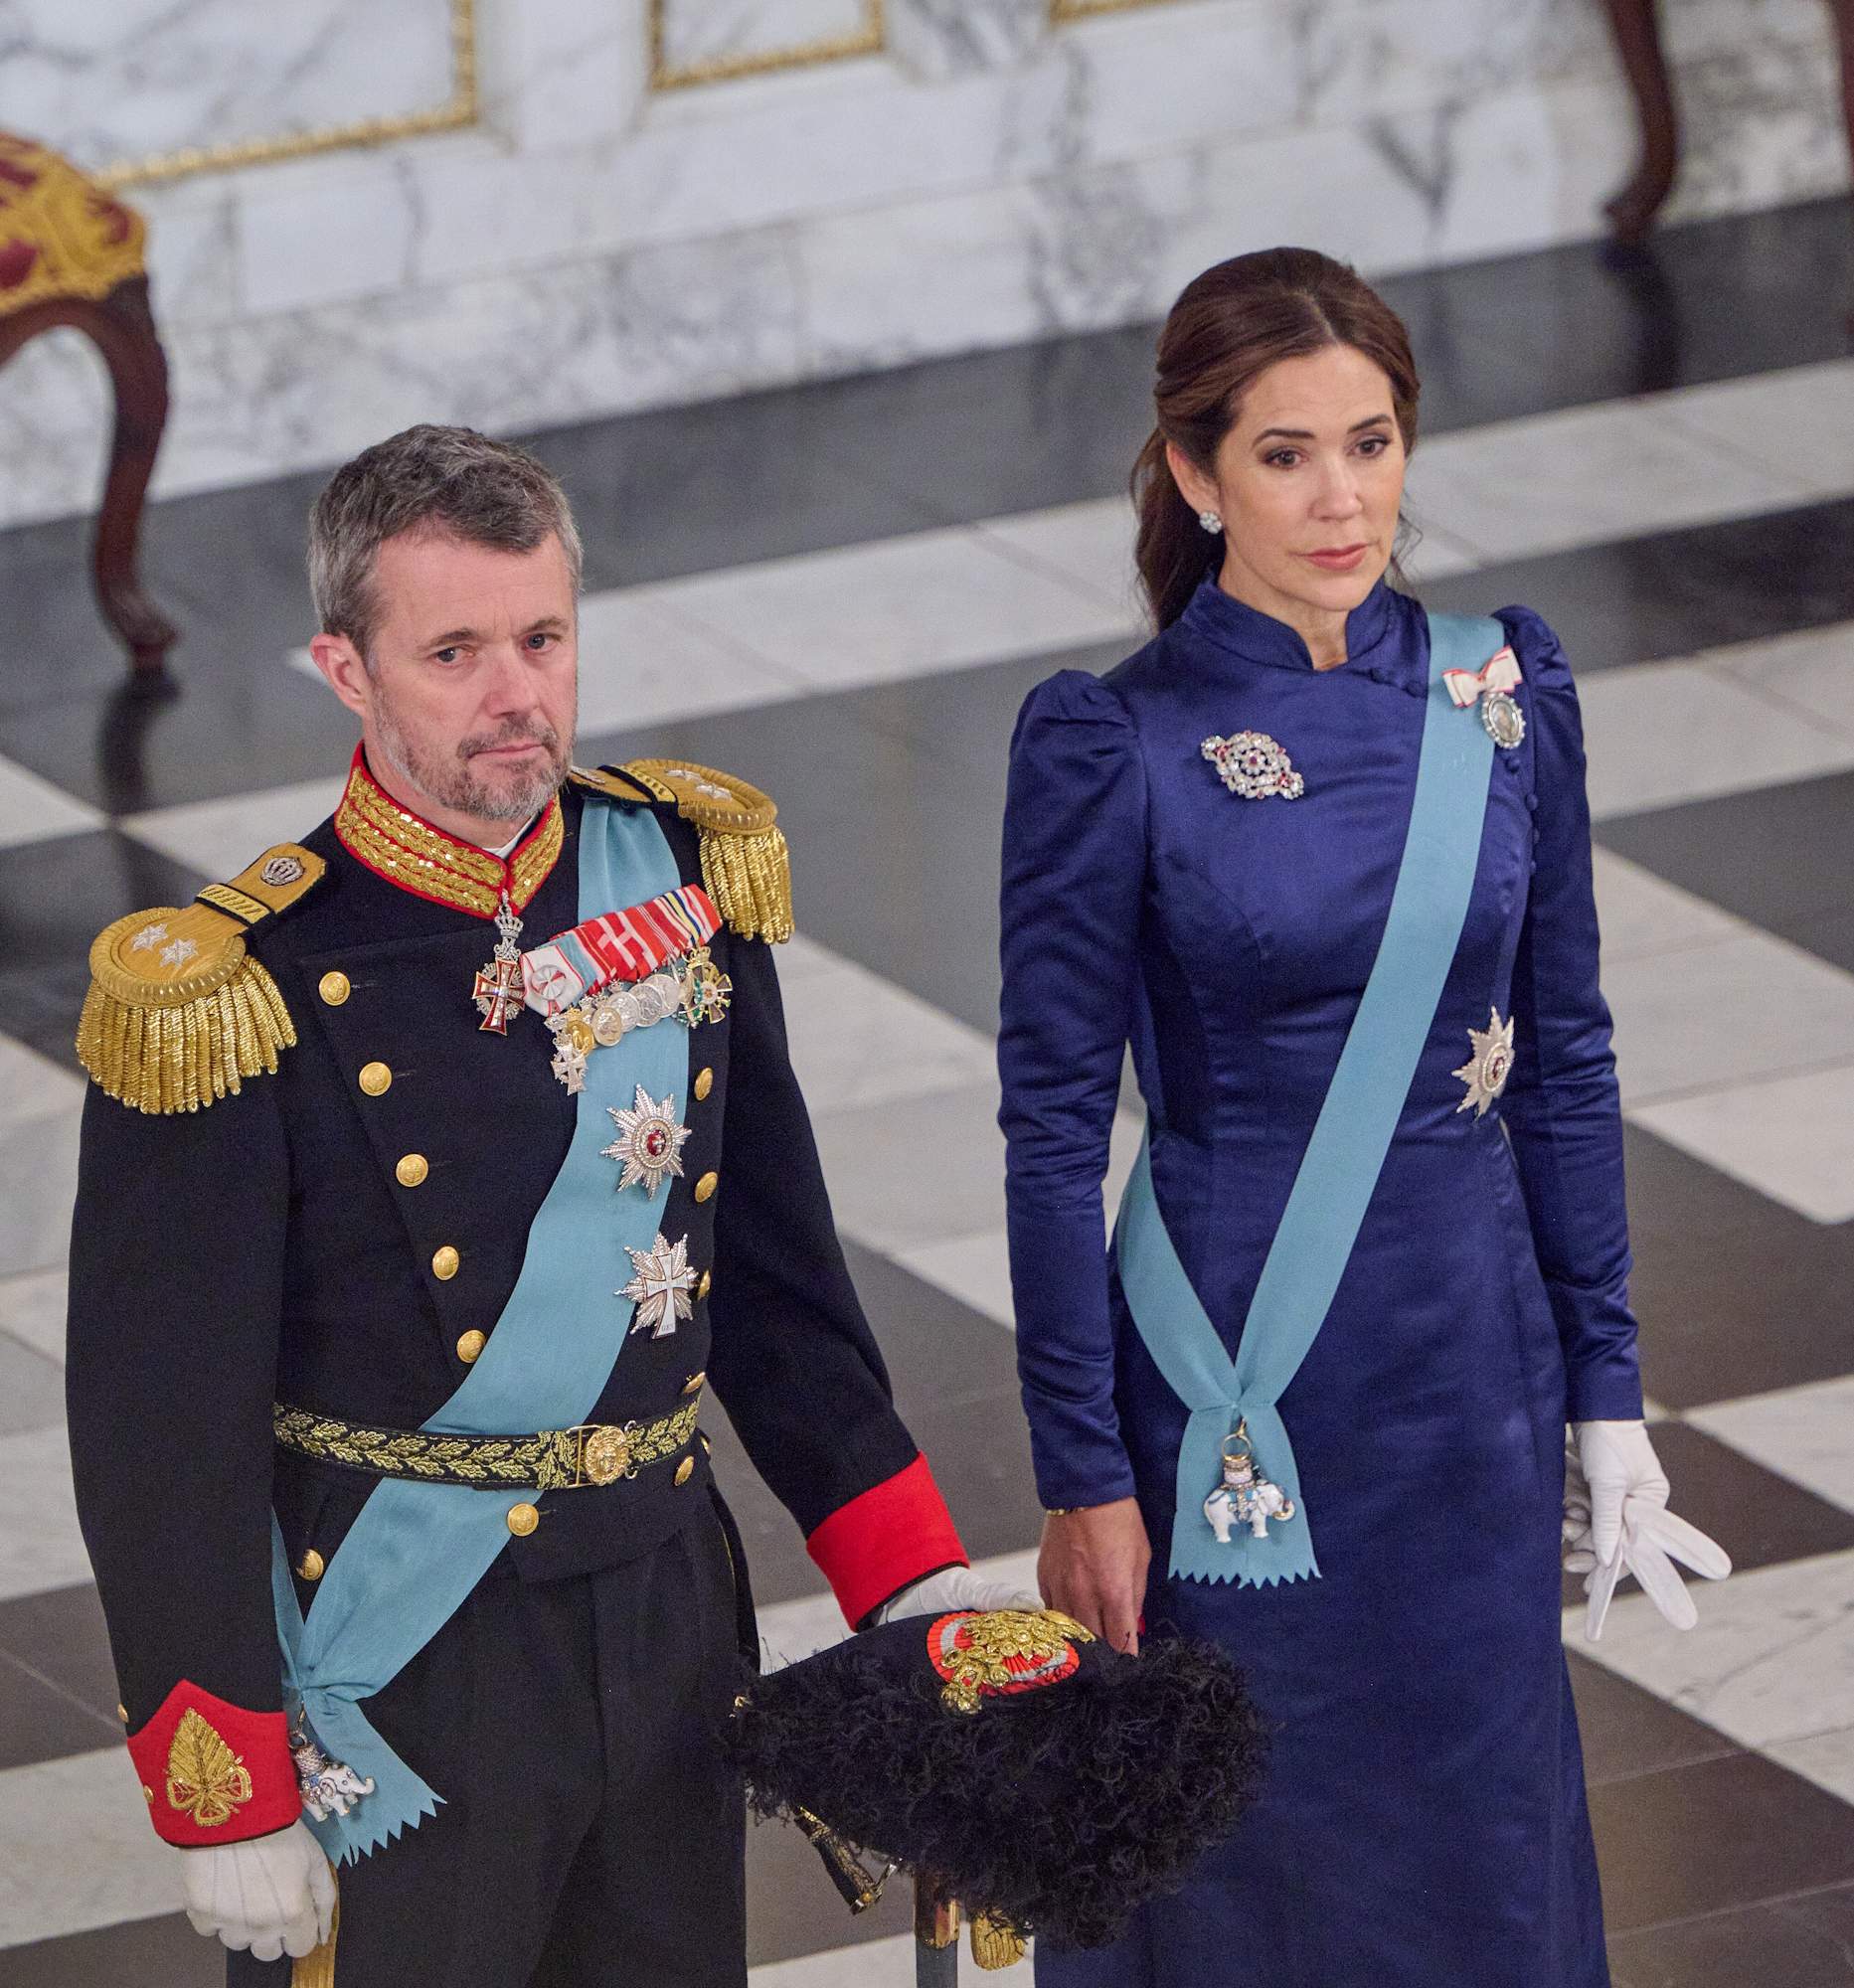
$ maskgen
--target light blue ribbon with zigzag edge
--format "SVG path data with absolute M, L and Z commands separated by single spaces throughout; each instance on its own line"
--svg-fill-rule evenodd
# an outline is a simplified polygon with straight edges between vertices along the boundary
M 320 1578 L 306 1621 L 298 1605 L 281 1538 L 273 1518 L 273 1591 L 289 1712 L 301 1710 L 324 1751 L 376 1785 L 345 1817 L 305 1818 L 332 1860 L 353 1862 L 432 1814 L 441 1798 L 376 1733 L 361 1708 L 417 1655 L 461 1605 L 508 1542 L 510 1494 L 390 1479 L 378 1483 Z M 486 1347 L 454 1394 L 422 1426 L 430 1432 L 492 1434 L 577 1426 L 595 1407 L 628 1334 L 633 1310 L 616 1294 L 633 1273 L 626 1249 L 651 1247 L 662 1208 L 638 1186 L 618 1191 L 613 1163 L 599 1152 L 612 1136 L 607 1106 L 629 1106 L 639 1083 L 654 1098 L 674 1097 L 679 1121 L 686 1107 L 687 1038 L 684 1028 L 662 1024 L 636 1030 L 590 1058 L 569 1152 L 531 1227 L 521 1272 Z M 680 883 L 677 865 L 658 824 L 647 811 L 629 812 L 588 797 L 580 836 L 580 917 L 654 899 Z
M 1178 1461 L 1169 1574 L 1176 1577 L 1259 1585 L 1318 1575 L 1312 1536 L 1291 1444 L 1275 1404 L 1296 1375 L 1325 1318 L 1348 1261 L 1402 1113 L 1463 927 L 1477 870 L 1494 745 L 1476 709 L 1456 708 L 1442 680 L 1445 670 L 1476 670 L 1506 642 L 1502 626 L 1489 618 L 1430 615 L 1431 671 L 1415 792 L 1402 860 L 1379 951 L 1257 1285 L 1233 1361 L 1190 1282 L 1163 1222 L 1152 1183 L 1149 1133 L 1119 1208 L 1114 1241 L 1121 1285 L 1133 1322 L 1162 1376 L 1190 1411 Z M 1295 1507 L 1291 1520 L 1271 1522 L 1263 1540 L 1234 1525 L 1228 1545 L 1217 1542 L 1202 1506 L 1220 1480 L 1224 1441 L 1244 1421 L 1260 1475 L 1277 1483 Z

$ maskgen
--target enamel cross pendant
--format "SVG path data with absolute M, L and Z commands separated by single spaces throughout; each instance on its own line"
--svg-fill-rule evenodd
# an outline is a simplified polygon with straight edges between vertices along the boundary
M 504 890 L 495 919 L 500 936 L 492 957 L 474 977 L 473 1001 L 482 1015 L 478 1030 L 506 1036 L 509 1020 L 523 1010 L 525 995 L 518 941 L 523 926 Z

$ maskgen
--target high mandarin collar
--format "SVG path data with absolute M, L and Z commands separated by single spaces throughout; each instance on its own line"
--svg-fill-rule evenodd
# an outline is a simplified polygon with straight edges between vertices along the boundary
M 1283 622 L 1240 601 L 1222 589 L 1214 576 L 1204 579 L 1186 607 L 1180 623 L 1191 633 L 1217 647 L 1256 662 L 1305 672 L 1314 668 L 1309 650 L 1299 633 Z M 1381 579 L 1363 602 L 1349 613 L 1346 624 L 1347 662 L 1341 669 L 1383 660 L 1374 654 L 1392 633 L 1395 625 L 1395 596 L 1386 581 Z
M 522 912 L 555 868 L 564 844 L 565 826 L 558 792 L 505 858 L 457 838 L 427 822 L 388 794 L 370 774 L 362 748 L 357 746 L 344 793 L 334 816 L 335 835 L 353 857 L 384 880 L 416 896 L 486 919 L 495 916 L 505 893 L 514 911 Z

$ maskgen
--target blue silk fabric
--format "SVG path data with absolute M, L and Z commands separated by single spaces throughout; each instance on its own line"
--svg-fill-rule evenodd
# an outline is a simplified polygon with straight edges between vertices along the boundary
M 380 1481 L 330 1561 L 304 1618 L 273 1521 L 272 1583 L 284 1669 L 284 1701 L 293 1720 L 300 1712 L 326 1752 L 377 1786 L 346 1815 L 307 1820 L 332 1860 L 351 1861 L 416 1825 L 443 1798 L 379 1736 L 360 1708 L 412 1660 L 459 1607 L 508 1542 L 507 1512 L 541 1494 L 394 1480 Z M 569 1151 L 530 1231 L 521 1272 L 486 1347 L 447 1403 L 422 1426 L 433 1433 L 514 1434 L 577 1426 L 596 1405 L 625 1342 L 634 1307 L 619 1294 L 632 1273 L 627 1248 L 650 1248 L 661 1206 L 639 1185 L 619 1191 L 617 1166 L 599 1151 L 613 1136 L 607 1106 L 630 1106 L 639 1083 L 654 1099 L 670 1098 L 679 1123 L 687 1100 L 688 1033 L 667 1020 L 635 1031 L 590 1057 Z M 674 857 L 654 817 L 588 798 L 580 838 L 579 915 L 583 919 L 657 897 L 680 882 Z M 513 1026 L 540 1028 L 530 1013 Z
M 1279 1988 L 1383 1987 L 1593 1988 L 1607 1980 L 1579 1747 L 1558 1631 L 1563 1422 L 1640 1412 L 1609 1018 L 1601 996 L 1581 735 L 1570 671 L 1549 628 L 1523 608 L 1499 615 L 1521 665 L 1525 742 L 1494 756 L 1463 926 L 1357 1238 L 1318 1334 L 1278 1404 L 1318 1541 L 1319 1579 L 1254 1585 L 1169 1578 L 1166 1562 L 1188 1413 L 1139 1339 L 1105 1246 L 1101 1187 L 1126 1045 L 1148 1112 L 1153 1196 L 1188 1279 L 1231 1359 L 1381 943 L 1410 821 L 1430 679 L 1429 625 L 1419 604 L 1381 585 L 1349 619 L 1347 664 L 1318 673 L 1296 634 L 1206 583 L 1178 623 L 1104 679 L 1065 671 L 1031 694 L 1014 740 L 1004 843 L 1001 1068 L 1020 1368 L 1042 1500 L 1072 1506 L 1136 1494 L 1157 1549 L 1146 1606 L 1148 1633 L 1206 1635 L 1236 1654 L 1276 1734 L 1267 1791 L 1229 1844 L 1210 1851 L 1180 1899 L 1149 1909 L 1122 1945 L 1096 1959 L 1039 1952 L 1039 1976 L 1055 1983 L 1213 1983 L 1241 1970 Z M 1274 738 L 1306 781 L 1300 798 L 1239 799 L 1200 753 L 1203 740 L 1246 729 Z M 1463 1066 L 1493 1007 L 1516 1022 L 1516 1064 L 1504 1094 L 1483 1116 L 1461 1111 Z

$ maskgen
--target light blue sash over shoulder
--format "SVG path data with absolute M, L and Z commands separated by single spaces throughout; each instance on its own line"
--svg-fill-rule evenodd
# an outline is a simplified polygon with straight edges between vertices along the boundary
M 306 1621 L 299 1608 L 279 1532 L 273 1523 L 273 1594 L 283 1655 L 286 1709 L 302 1713 L 326 1753 L 377 1784 L 347 1815 L 309 1822 L 331 1859 L 353 1861 L 418 1823 L 443 1799 L 379 1737 L 360 1708 L 413 1659 L 460 1606 L 509 1541 L 510 1505 L 535 1495 L 387 1479 L 378 1483 L 320 1578 Z M 616 1168 L 599 1151 L 610 1136 L 609 1105 L 628 1106 L 639 1083 L 655 1098 L 674 1097 L 678 1120 L 687 1106 L 688 1031 L 663 1023 L 635 1030 L 590 1059 L 568 1155 L 532 1225 L 518 1279 L 482 1354 L 449 1400 L 423 1426 L 427 1431 L 480 1434 L 521 1433 L 580 1425 L 595 1407 L 626 1340 L 633 1309 L 618 1293 L 632 1273 L 626 1247 L 649 1248 L 661 1212 L 640 1186 L 618 1191 Z M 653 815 L 588 798 L 580 835 L 579 915 L 581 919 L 656 898 L 681 882 L 673 855 Z
M 1490 619 L 1430 615 L 1431 671 L 1415 792 L 1402 860 L 1379 951 L 1250 1305 L 1234 1361 L 1200 1302 L 1166 1231 L 1153 1188 L 1149 1136 L 1122 1200 L 1114 1237 L 1121 1286 L 1133 1321 L 1162 1375 L 1190 1411 L 1178 1461 L 1170 1573 L 1175 1577 L 1260 1584 L 1318 1575 L 1309 1516 L 1289 1438 L 1276 1407 L 1315 1339 L 1347 1265 L 1410 1089 L 1463 928 L 1479 857 L 1494 744 L 1475 710 L 1455 707 L 1441 678 L 1448 669 L 1478 670 L 1506 641 L 1501 624 Z M 1245 1420 L 1258 1468 L 1293 1501 L 1295 1514 L 1258 1539 L 1240 1526 L 1220 1545 L 1203 1513 L 1203 1500 L 1220 1482 L 1223 1443 Z

